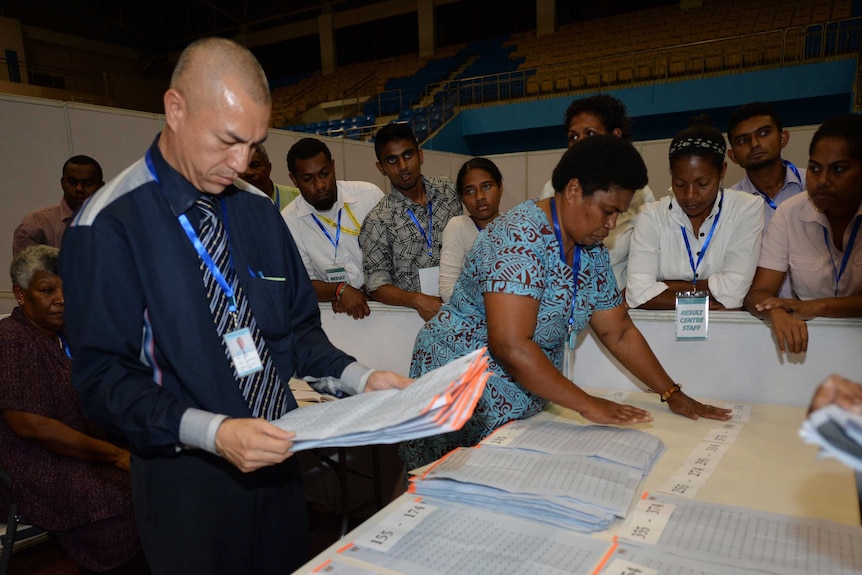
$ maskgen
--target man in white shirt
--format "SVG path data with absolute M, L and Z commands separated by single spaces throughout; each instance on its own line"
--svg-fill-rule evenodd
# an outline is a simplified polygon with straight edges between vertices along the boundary
M 362 222 L 368 213 L 383 198 L 383 192 L 374 184 L 358 181 L 335 181 L 335 163 L 327 146 L 318 139 L 304 138 L 295 143 L 287 153 L 287 164 L 291 180 L 299 188 L 301 196 L 284 208 L 282 215 L 294 239 L 319 301 L 330 301 L 335 313 L 346 313 L 358 320 L 369 315 L 368 299 L 363 287 L 365 282 L 362 255 L 358 240 Z

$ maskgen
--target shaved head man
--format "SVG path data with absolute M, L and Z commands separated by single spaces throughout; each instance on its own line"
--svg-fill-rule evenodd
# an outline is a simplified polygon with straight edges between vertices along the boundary
M 252 53 L 230 40 L 211 38 L 192 43 L 181 56 L 164 99 L 166 126 L 142 159 L 111 181 L 85 206 L 65 236 L 60 265 L 66 299 L 66 325 L 75 360 L 72 377 L 87 416 L 123 435 L 131 445 L 134 510 L 144 551 L 153 574 L 224 573 L 292 573 L 308 559 L 307 518 L 299 471 L 291 453 L 293 434 L 270 423 L 298 406 L 286 385 L 291 375 L 325 378 L 345 394 L 407 385 L 410 380 L 394 373 L 371 370 L 331 345 L 321 327 L 316 296 L 291 236 L 268 196 L 236 177 L 246 171 L 254 146 L 267 138 L 271 104 L 266 77 Z

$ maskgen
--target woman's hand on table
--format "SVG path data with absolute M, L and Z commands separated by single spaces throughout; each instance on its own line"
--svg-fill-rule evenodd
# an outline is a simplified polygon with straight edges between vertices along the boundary
M 701 417 L 723 421 L 731 418 L 732 414 L 732 410 L 701 403 L 680 391 L 672 395 L 667 402 L 669 407 L 672 412 L 695 420 Z
M 653 421 L 653 417 L 648 411 L 632 406 L 617 403 L 601 398 L 589 396 L 585 406 L 578 410 L 581 416 L 592 422 L 602 424 L 628 425 L 641 423 L 645 423 Z

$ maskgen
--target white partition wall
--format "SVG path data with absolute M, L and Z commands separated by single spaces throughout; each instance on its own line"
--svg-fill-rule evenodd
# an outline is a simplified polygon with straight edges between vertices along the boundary
M 745 401 L 776 404 L 807 405 L 816 386 L 830 373 L 839 373 L 859 381 L 862 376 L 862 320 L 854 319 L 815 319 L 808 322 L 809 346 L 806 354 L 780 355 L 768 325 L 744 312 L 710 313 L 708 339 L 704 341 L 675 341 L 674 311 L 654 311 L 632 310 L 631 315 L 669 375 L 682 386 L 691 397 L 708 397 L 731 401 Z M 566 372 L 577 385 L 610 389 L 632 389 L 637 380 L 610 355 L 590 329 L 581 335 L 575 351 L 567 359 Z
M 70 155 L 70 143 L 65 126 L 65 109 L 62 103 L 36 99 L 1 97 L 0 102 L 0 124 L 3 136 L 0 140 L 0 161 L 2 165 L 2 177 L 0 181 L 0 201 L 3 207 L 0 211 L 0 291 L 11 292 L 11 287 L 8 272 L 11 261 L 11 248 L 13 232 L 25 214 L 40 207 L 57 204 L 62 196 L 60 181 L 62 164 Z
M 817 384 L 831 373 L 840 373 L 858 380 L 862 375 L 862 320 L 819 319 L 808 322 L 810 345 L 807 354 L 780 358 L 767 325 L 744 312 L 711 313 L 708 340 L 677 342 L 674 336 L 673 312 L 660 312 L 633 310 L 630 314 L 666 370 L 692 397 L 709 397 L 721 400 L 796 405 L 807 405 Z M 413 309 L 384 306 L 374 303 L 369 318 L 356 321 L 342 314 L 334 314 L 328 304 L 320 304 L 323 327 L 332 342 L 370 367 L 408 373 L 415 337 L 423 322 Z M 583 387 L 637 391 L 636 379 L 611 356 L 591 331 L 587 330 L 580 336 L 575 352 L 567 355 L 565 371 L 574 382 Z
M 67 103 L 67 118 L 72 154 L 85 154 L 97 160 L 102 167 L 106 182 L 137 160 L 163 126 L 163 115 L 114 109 L 97 106 Z M 61 194 L 58 175 L 55 204 L 59 201 Z M 122 130 L 122 138 L 118 137 L 118 129 Z M 60 173 L 60 165 L 55 170 Z
M 107 181 L 143 154 L 163 125 L 163 116 L 89 105 L 59 102 L 42 99 L 0 95 L 0 122 L 4 136 L 0 141 L 3 175 L 0 181 L 0 284 L 0 300 L 11 298 L 9 280 L 6 273 L 10 262 L 12 233 L 25 214 L 33 210 L 59 203 L 62 193 L 59 182 L 63 161 L 75 154 L 91 155 L 101 163 Z M 564 150 L 554 150 L 489 156 L 498 164 L 504 177 L 503 210 L 529 198 L 537 198 Z M 327 143 L 336 161 L 337 178 L 370 181 L 388 192 L 389 184 L 376 168 L 373 144 L 337 138 L 320 138 Z M 650 176 L 650 184 L 657 197 L 665 195 L 670 182 L 667 164 L 668 140 L 635 143 L 644 157 Z M 285 158 L 290 145 L 306 135 L 271 129 L 266 145 L 273 166 L 272 179 L 278 183 L 291 185 Z M 423 173 L 427 175 L 448 175 L 454 178 L 468 156 L 436 151 L 424 151 Z M 784 155 L 800 166 L 807 165 L 807 146 L 816 127 L 791 128 L 791 139 Z M 741 177 L 742 171 L 730 161 L 725 183 L 730 186 Z M 5 300 L 0 302 L 0 310 L 4 309 Z
M 164 116 L 90 105 L 60 102 L 35 98 L 0 95 L 0 121 L 4 136 L 0 141 L 3 175 L 0 184 L 0 276 L 0 312 L 8 312 L 14 305 L 7 271 L 11 262 L 11 245 L 14 229 L 29 211 L 58 204 L 63 194 L 60 185 L 62 163 L 72 155 L 85 154 L 94 158 L 102 165 L 106 182 L 141 156 L 163 126 Z M 318 137 L 327 144 L 336 162 L 336 171 L 338 179 L 371 181 L 388 192 L 389 182 L 376 168 L 373 144 L 338 138 Z M 292 185 L 286 165 L 286 154 L 292 145 L 306 135 L 280 130 L 270 130 L 266 146 L 273 167 L 272 179 L 279 184 Z M 454 178 L 458 170 L 467 157 L 445 152 L 425 151 L 423 171 L 426 175 L 448 175 Z

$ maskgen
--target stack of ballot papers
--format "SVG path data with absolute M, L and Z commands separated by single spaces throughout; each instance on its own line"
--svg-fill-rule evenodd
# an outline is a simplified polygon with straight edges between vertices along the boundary
M 489 376 L 487 356 L 484 347 L 420 377 L 406 388 L 370 392 L 333 401 L 295 409 L 272 423 L 283 429 L 295 432 L 293 452 L 319 447 L 348 447 L 362 445 L 387 444 L 459 430 L 471 417 Z
M 637 493 L 642 477 L 642 471 L 617 463 L 584 457 L 545 454 L 515 449 L 484 446 L 461 448 L 449 453 L 420 476 L 412 478 L 410 492 L 418 495 L 443 499 L 545 523 L 571 530 L 586 533 L 608 529 L 616 517 L 624 517 Z
M 580 426 L 565 421 L 531 418 L 525 420 L 515 421 L 505 425 L 483 440 L 480 445 L 486 445 L 531 451 L 553 455 L 586 457 L 599 461 L 618 463 L 639 471 L 643 478 L 649 473 L 666 449 L 659 438 L 637 430 L 594 425 Z
M 821 456 L 828 456 L 836 458 L 857 471 L 862 472 L 862 415 L 851 413 L 833 404 L 811 413 L 800 429 L 800 436 L 808 443 L 819 445 Z

